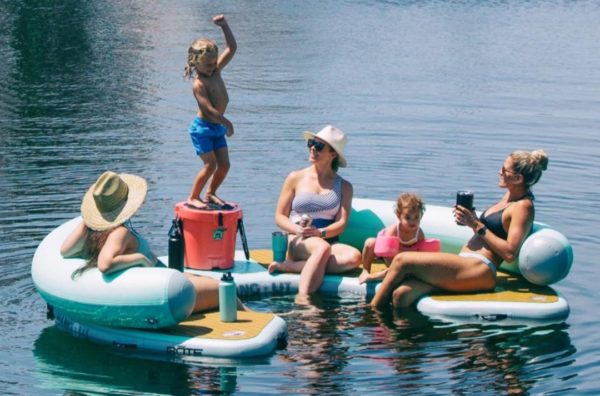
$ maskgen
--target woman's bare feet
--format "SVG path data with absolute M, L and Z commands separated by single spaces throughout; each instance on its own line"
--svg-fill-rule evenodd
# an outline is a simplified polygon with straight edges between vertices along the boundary
M 305 261 L 294 261 L 290 259 L 286 259 L 284 262 L 280 262 L 274 261 L 269 264 L 268 269 L 268 273 L 272 273 L 276 271 L 280 272 L 295 273 L 301 273 L 302 270 L 305 264 Z
M 370 273 L 363 269 L 358 279 L 359 284 L 362 284 L 371 280 L 371 278 Z
M 268 273 L 272 274 L 274 272 L 280 272 L 280 271 L 282 268 L 282 263 L 274 261 L 268 266 Z

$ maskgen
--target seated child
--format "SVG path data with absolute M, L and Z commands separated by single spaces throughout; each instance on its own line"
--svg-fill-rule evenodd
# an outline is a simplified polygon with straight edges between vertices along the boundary
M 375 258 L 380 256 L 384 259 L 386 266 L 389 266 L 396 254 L 401 251 L 417 251 L 425 249 L 421 249 L 425 241 L 425 235 L 420 227 L 420 223 L 425 209 L 425 205 L 421 197 L 413 193 L 402 193 L 397 200 L 395 213 L 399 221 L 379 231 L 377 239 L 373 237 L 366 239 L 362 254 L 363 271 L 359 277 L 359 283 L 383 279 L 387 272 L 387 268 L 374 274 L 370 274 L 371 265 Z M 387 239 L 391 242 L 396 242 L 388 237 L 395 237 L 397 241 L 391 251 L 377 251 L 376 246 L 376 242 L 383 242 L 383 239 Z M 440 249 L 434 247 L 433 250 Z M 431 248 L 425 248 L 428 250 L 432 250 Z

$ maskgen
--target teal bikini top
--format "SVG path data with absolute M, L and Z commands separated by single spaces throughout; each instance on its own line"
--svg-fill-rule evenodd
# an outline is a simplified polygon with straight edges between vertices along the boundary
M 138 241 L 138 252 L 142 254 L 147 257 L 150 261 L 153 261 L 153 255 L 149 245 L 148 241 L 141 236 L 138 232 L 134 230 L 130 223 L 126 224 L 124 224 L 124 225 Z

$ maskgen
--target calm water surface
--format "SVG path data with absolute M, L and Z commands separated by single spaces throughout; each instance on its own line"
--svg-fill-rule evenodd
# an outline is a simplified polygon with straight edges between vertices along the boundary
M 92 394 L 297 393 L 352 394 L 360 392 L 431 394 L 599 394 L 600 327 L 597 313 L 600 204 L 597 164 L 600 152 L 600 4 L 595 1 L 351 1 L 159 2 L 125 1 L 56 1 L 0 2 L 0 334 L 0 389 L 9 394 Z M 504 327 L 435 322 L 412 310 L 376 314 L 355 299 L 315 295 L 313 309 L 297 307 L 291 297 L 248 302 L 252 308 L 284 314 L 291 334 L 289 347 L 259 361 L 204 362 L 156 361 L 147 356 L 126 355 L 61 333 L 45 317 L 45 305 L 33 287 L 29 270 L 35 247 L 50 230 L 77 214 L 84 189 L 105 169 L 141 174 L 150 181 L 150 194 L 134 222 L 161 255 L 166 253 L 166 237 L 174 203 L 185 198 L 201 163 L 192 150 L 185 130 L 196 110 L 189 83 L 181 78 L 188 44 L 198 36 L 210 36 L 224 43 L 219 29 L 209 21 L 211 16 L 224 11 L 239 43 L 238 53 L 223 74 L 230 92 L 229 116 L 236 126 L 236 135 L 229 141 L 232 168 L 220 194 L 242 204 L 251 248 L 266 248 L 273 225 L 273 208 L 284 176 L 307 162 L 301 132 L 332 123 L 349 133 L 348 166 L 341 174 L 353 183 L 356 197 L 392 199 L 402 190 L 417 190 L 431 204 L 451 205 L 456 189 L 473 188 L 480 209 L 499 197 L 497 170 L 511 150 L 544 148 L 550 156 L 550 166 L 537 187 L 537 220 L 554 225 L 572 240 L 576 258 L 570 275 L 554 287 L 570 302 L 571 314 L 564 324 Z

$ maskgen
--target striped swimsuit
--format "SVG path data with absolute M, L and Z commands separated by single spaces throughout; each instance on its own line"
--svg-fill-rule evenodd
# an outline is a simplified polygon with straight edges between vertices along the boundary
M 318 228 L 323 228 L 333 223 L 340 209 L 342 200 L 342 178 L 337 174 L 332 191 L 323 194 L 319 194 L 308 192 L 298 192 L 293 199 L 291 211 L 289 218 L 295 223 L 299 223 L 302 215 L 307 214 L 312 217 L 312 225 Z M 331 243 L 338 241 L 338 236 L 326 239 Z

